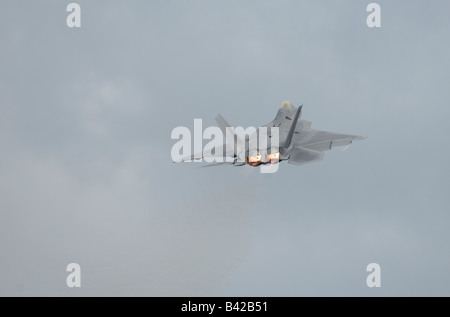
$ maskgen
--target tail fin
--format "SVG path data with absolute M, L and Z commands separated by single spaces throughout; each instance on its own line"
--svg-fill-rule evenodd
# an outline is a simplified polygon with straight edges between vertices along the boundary
M 222 131 L 225 135 L 226 133 L 226 128 L 231 126 L 229 124 L 222 115 L 218 114 L 215 118 L 216 121 L 219 127 Z
M 226 138 L 226 143 L 234 146 L 235 142 L 235 136 L 234 130 L 225 119 L 222 115 L 218 114 L 215 118 L 216 121 L 219 127 L 222 131 Z M 227 133 L 227 130 L 229 130 L 229 133 Z
M 289 148 L 292 142 L 292 138 L 296 128 L 299 116 L 302 110 L 303 105 L 301 105 L 297 110 L 286 138 L 283 147 L 283 149 L 286 150 Z
M 235 133 L 234 128 L 229 125 L 229 124 L 222 115 L 218 114 L 215 118 L 216 121 L 219 127 L 222 131 L 224 134 L 226 139 L 226 143 L 232 146 L 233 148 L 234 155 L 238 157 L 239 162 L 244 162 L 245 160 L 245 140 L 243 140 L 240 136 Z M 234 146 L 236 143 L 236 153 L 234 150 Z M 226 133 L 228 129 L 229 133 Z

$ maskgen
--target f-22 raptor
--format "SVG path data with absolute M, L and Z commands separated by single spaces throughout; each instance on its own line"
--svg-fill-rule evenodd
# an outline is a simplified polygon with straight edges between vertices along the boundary
M 209 152 L 198 153 L 185 158 L 181 161 L 185 161 L 207 157 L 218 157 L 215 155 L 220 155 L 222 163 L 213 163 L 205 166 L 210 166 L 222 164 L 231 164 L 237 166 L 241 166 L 247 164 L 251 166 L 257 166 L 263 164 L 272 164 L 287 160 L 290 164 L 301 165 L 312 162 L 322 160 L 324 156 L 324 151 L 332 149 L 335 146 L 348 146 L 355 140 L 365 139 L 365 137 L 317 130 L 311 128 L 311 122 L 300 119 L 302 110 L 302 106 L 296 107 L 289 101 L 285 101 L 281 105 L 274 119 L 270 122 L 262 126 L 266 128 L 267 134 L 266 140 L 269 140 L 263 146 L 250 142 L 252 135 L 246 135 L 244 139 L 240 138 L 224 118 L 219 114 L 215 119 L 222 132 L 227 135 L 225 144 Z M 278 142 L 273 142 L 273 131 L 273 127 L 278 127 Z M 254 133 L 253 138 L 259 140 L 261 129 L 257 129 Z

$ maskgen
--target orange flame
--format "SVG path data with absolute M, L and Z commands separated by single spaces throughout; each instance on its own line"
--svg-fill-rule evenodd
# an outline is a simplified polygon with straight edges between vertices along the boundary
M 267 160 L 279 160 L 280 153 L 278 151 L 277 153 L 267 154 L 267 157 L 266 155 Z
M 254 156 L 250 156 L 246 159 L 248 159 L 248 163 L 257 163 L 261 161 L 261 155 L 258 155 Z

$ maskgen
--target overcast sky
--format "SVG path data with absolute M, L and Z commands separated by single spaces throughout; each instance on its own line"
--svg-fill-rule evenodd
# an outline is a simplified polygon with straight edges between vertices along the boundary
M 449 182 L 450 52 L 449 1 L 377 1 L 381 6 L 381 29 L 367 28 L 367 1 L 206 1 L 81 1 L 81 28 L 71 29 L 66 26 L 66 1 L 1 1 L 0 8 L 0 295 L 63 295 L 227 296 L 390 295 L 450 295 L 450 209 Z M 313 128 L 369 137 L 345 150 L 326 151 L 325 160 L 300 167 L 283 163 L 276 174 L 261 174 L 257 168 L 225 166 L 201 169 L 197 163 L 173 164 L 170 158 L 172 129 L 178 126 L 193 127 L 194 118 L 202 118 L 204 127 L 214 124 L 214 117 L 220 112 L 232 125 L 259 126 L 272 120 L 284 99 L 303 106 L 303 119 L 313 121 Z M 66 265 L 72 262 L 81 264 L 82 288 L 76 289 L 66 287 Z M 366 265 L 372 262 L 381 264 L 381 288 L 366 287 Z

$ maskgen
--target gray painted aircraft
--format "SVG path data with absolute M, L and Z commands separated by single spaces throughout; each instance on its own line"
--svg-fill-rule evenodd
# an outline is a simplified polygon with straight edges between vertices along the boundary
M 300 165 L 316 161 L 322 160 L 324 155 L 324 151 L 332 149 L 335 146 L 348 146 L 355 140 L 360 140 L 366 138 L 361 136 L 350 135 L 317 130 L 311 128 L 311 122 L 300 119 L 302 110 L 302 106 L 296 108 L 290 101 L 286 101 L 281 104 L 275 119 L 263 126 L 267 128 L 267 135 L 265 144 L 261 147 L 259 142 L 255 145 L 249 141 L 252 135 L 245 135 L 245 140 L 241 138 L 220 114 L 215 118 L 218 125 L 222 131 L 226 136 L 226 143 L 212 151 L 194 154 L 183 159 L 185 161 L 207 157 L 215 157 L 216 153 L 225 160 L 220 163 L 212 163 L 204 166 L 213 166 L 223 164 L 232 164 L 236 166 L 241 166 L 246 164 L 254 166 L 277 163 L 281 161 L 287 161 L 292 164 Z M 271 127 L 278 127 L 278 141 L 273 147 L 270 141 L 274 135 Z M 253 135 L 254 140 L 259 139 L 260 130 L 257 128 Z

